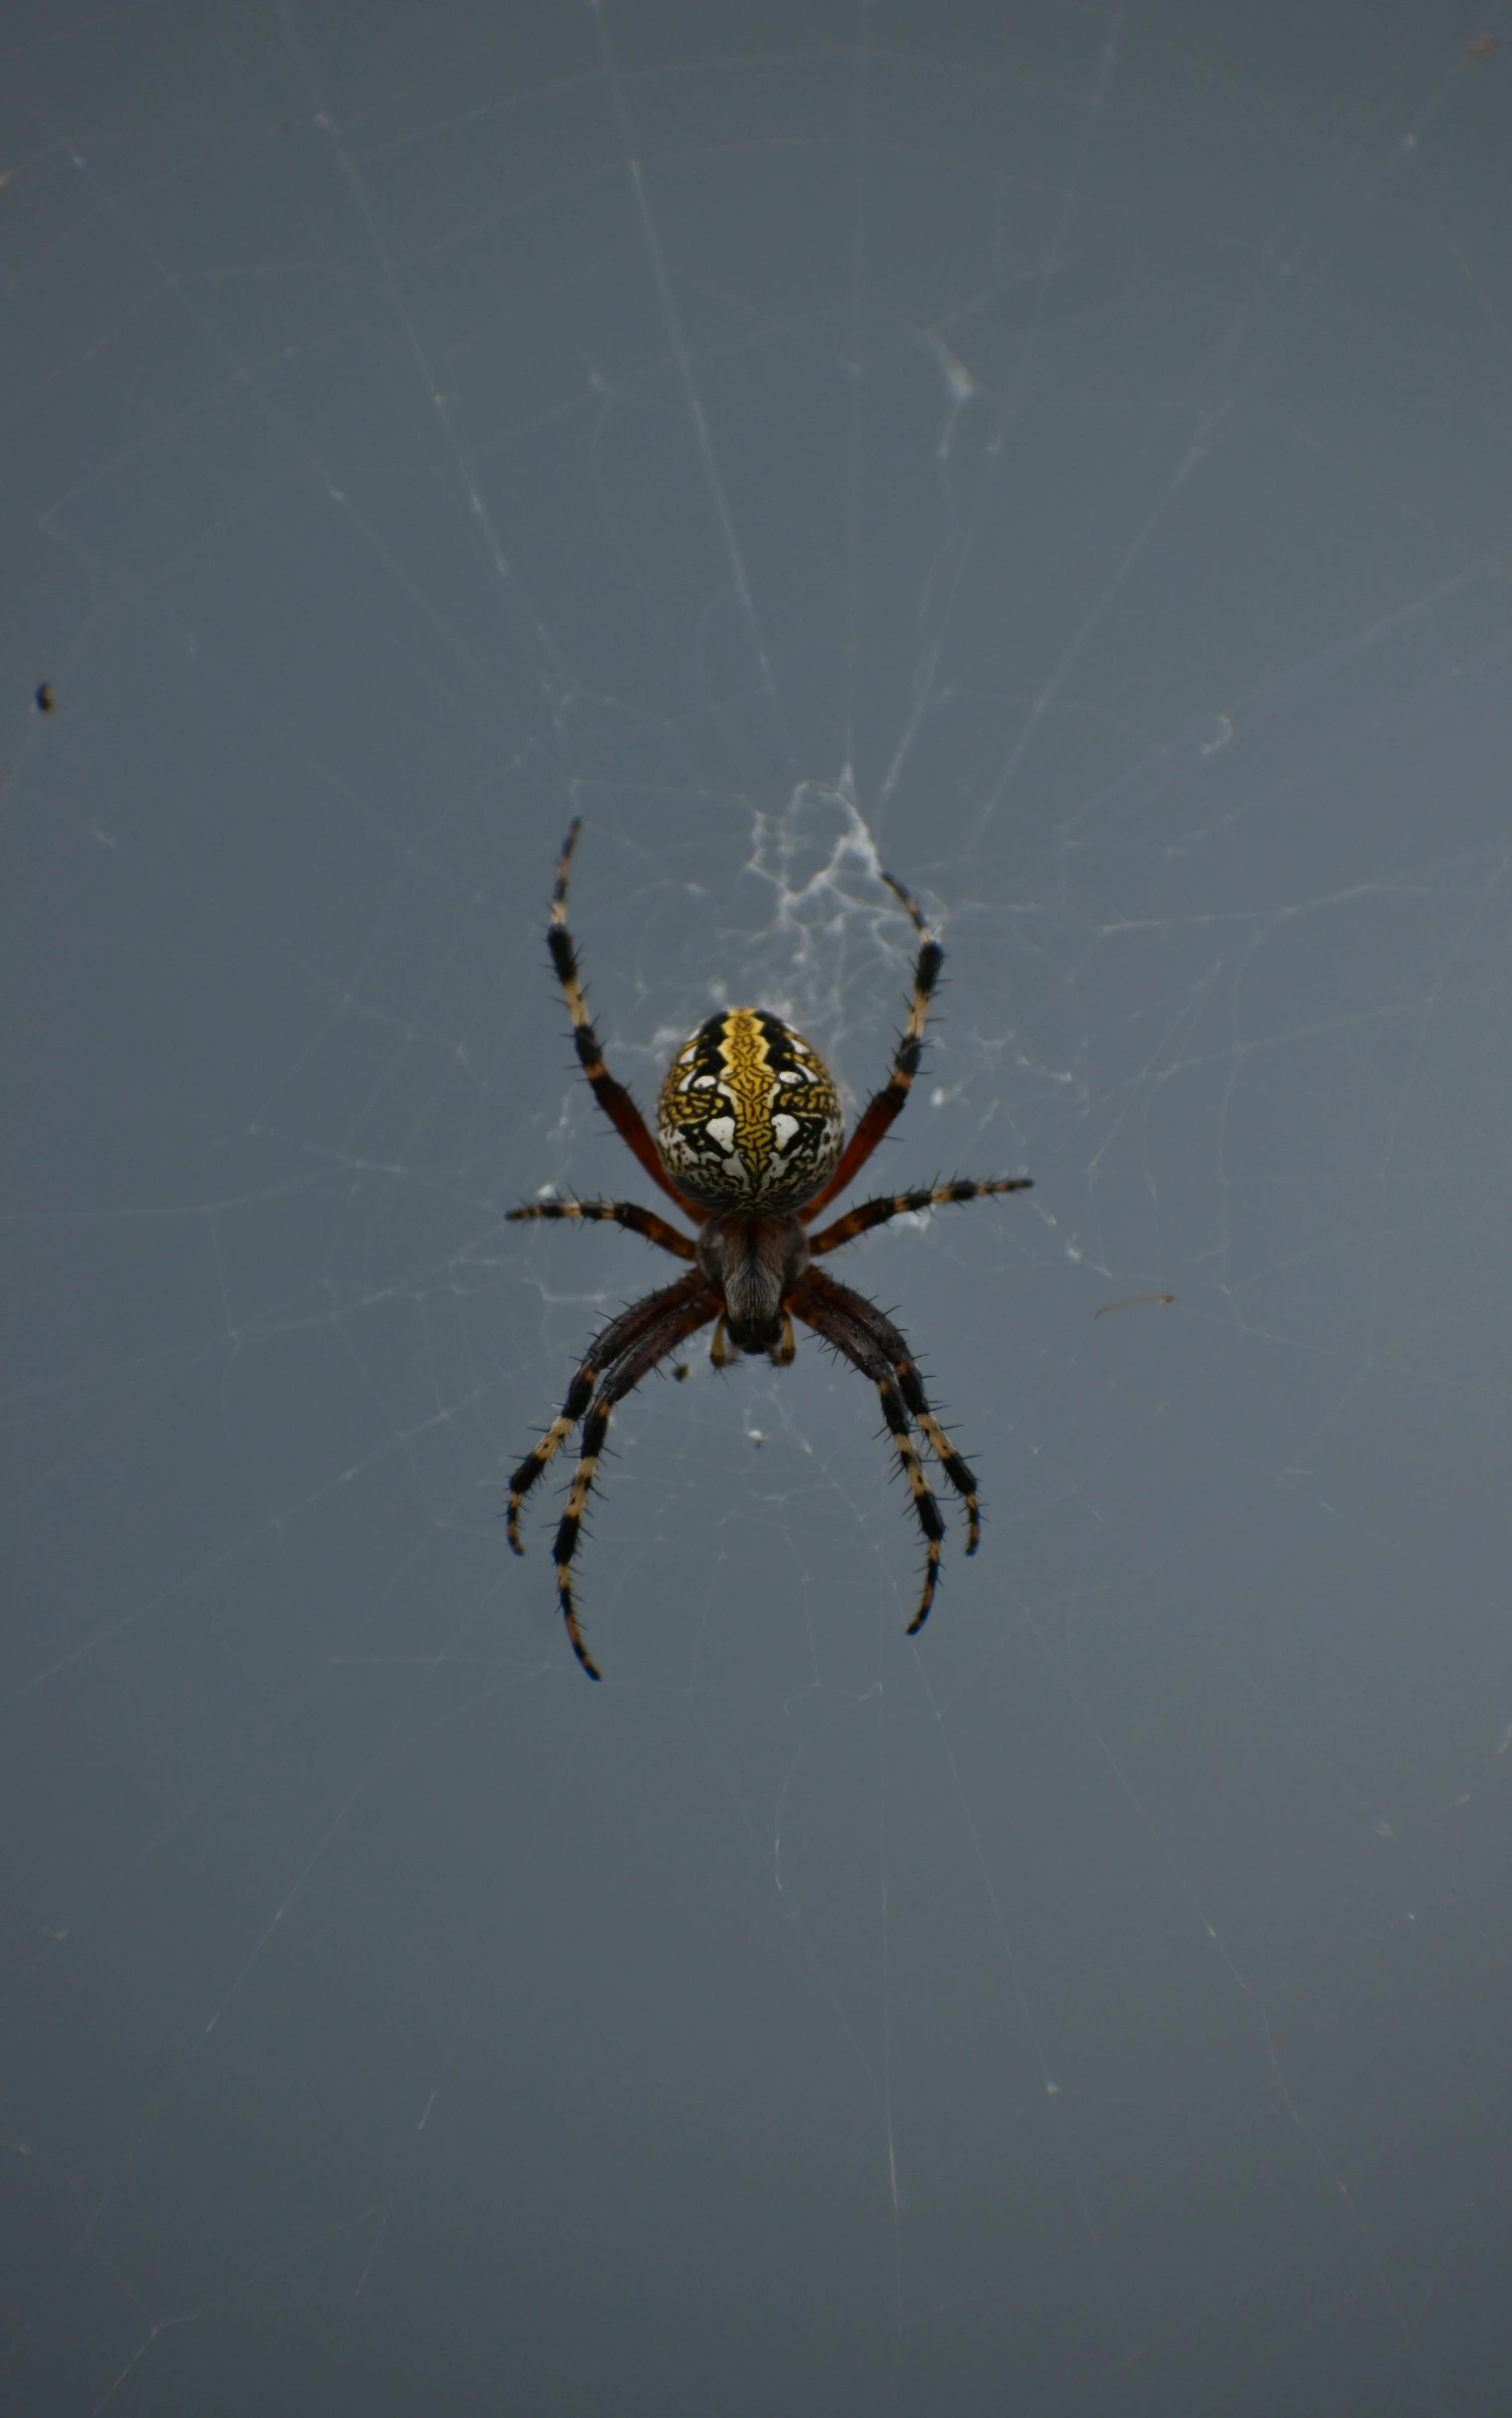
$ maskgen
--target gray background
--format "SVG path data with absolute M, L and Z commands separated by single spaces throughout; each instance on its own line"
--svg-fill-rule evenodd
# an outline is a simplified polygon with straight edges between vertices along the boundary
M 709 5 L 12 4 L 1 106 L 6 1389 L 0 2355 L 14 2412 L 1060 2413 L 1491 2413 L 1512 2356 L 1506 1204 L 1512 474 L 1512 22 L 1495 5 Z M 1028 1171 L 1038 1189 L 878 1234 L 833 1265 L 901 1318 L 981 1478 L 989 1526 L 908 1642 L 919 1557 L 869 1387 L 806 1338 L 796 1366 L 654 1378 L 618 1418 L 581 1585 L 603 1687 L 583 1681 L 553 1607 L 549 1486 L 519 1562 L 504 1550 L 501 1486 L 598 1323 L 672 1267 L 621 1232 L 500 1224 L 538 1187 L 649 1194 L 578 1080 L 542 942 L 554 853 L 581 812 L 574 915 L 612 1062 L 646 1100 L 675 1041 L 723 999 L 784 1011 L 828 1054 L 853 1108 L 884 1071 L 911 957 L 878 866 L 916 884 L 949 948 L 924 1078 L 862 1188 Z

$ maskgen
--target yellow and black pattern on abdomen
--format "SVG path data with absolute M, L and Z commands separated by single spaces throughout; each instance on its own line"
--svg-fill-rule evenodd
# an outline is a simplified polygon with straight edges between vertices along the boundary
M 701 1208 L 778 1214 L 798 1208 L 820 1190 L 838 1162 L 843 1132 L 840 1104 L 833 1081 L 817 1051 L 790 1026 L 767 1011 L 737 1007 L 708 1018 L 674 1056 L 662 1086 L 657 1108 L 657 1142 L 664 1164 L 678 1189 Z

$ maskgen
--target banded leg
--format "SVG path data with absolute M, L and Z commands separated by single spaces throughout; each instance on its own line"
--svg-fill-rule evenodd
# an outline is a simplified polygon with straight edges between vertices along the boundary
M 949 1203 L 960 1203 L 992 1195 L 1010 1193 L 1034 1188 L 1031 1178 L 982 1182 L 960 1181 L 872 1200 L 858 1206 L 809 1239 L 810 1254 L 822 1255 L 896 1216 Z
M 909 1428 L 909 1414 L 901 1386 L 887 1354 L 850 1313 L 850 1308 L 827 1297 L 827 1293 L 846 1294 L 847 1287 L 823 1287 L 812 1271 L 791 1294 L 792 1310 L 876 1384 L 893 1445 L 908 1482 L 913 1508 L 925 1540 L 926 1564 L 921 1598 L 906 1633 L 913 1636 L 926 1620 L 935 1594 L 945 1528 L 938 1504 L 928 1485 Z
M 912 922 L 921 943 L 914 974 L 912 998 L 906 1026 L 898 1041 L 887 1083 L 872 1097 L 842 1154 L 833 1176 L 813 1201 L 800 1212 L 805 1222 L 849 1185 L 902 1109 L 919 1065 L 928 1006 L 943 962 L 943 952 L 910 893 L 889 874 L 881 877 L 899 900 Z
M 519 1534 L 519 1509 L 525 1497 L 542 1476 L 564 1441 L 587 1412 L 602 1375 L 666 1317 L 691 1302 L 709 1298 L 706 1281 L 700 1272 L 650 1294 L 621 1314 L 600 1333 L 574 1377 L 559 1415 L 510 1478 L 506 1534 L 513 1552 L 524 1553 Z
M 654 1212 L 633 1203 L 605 1201 L 552 1201 L 523 1206 L 506 1213 L 506 1222 L 533 1219 L 578 1219 L 586 1221 L 614 1221 L 684 1260 L 694 1261 L 697 1250 L 692 1242 Z
M 575 948 L 565 920 L 571 861 L 581 828 L 580 816 L 570 826 L 556 870 L 548 938 L 549 950 L 571 1017 L 578 1057 L 597 1100 L 645 1172 L 697 1223 L 709 1213 L 684 1202 L 666 1174 L 653 1141 L 630 1092 L 610 1075 L 586 1003 Z
M 850 1317 L 857 1328 L 884 1353 L 894 1370 L 904 1402 L 967 1513 L 968 1529 L 965 1551 L 967 1558 L 976 1552 L 980 1539 L 980 1514 L 975 1478 L 928 1405 L 922 1382 L 904 1337 L 887 1316 L 860 1294 L 818 1270 L 811 1270 L 804 1281 L 839 1313 Z
M 581 1454 L 558 1531 L 554 1551 L 560 1604 L 574 1651 L 586 1673 L 595 1680 L 602 1678 L 588 1651 L 581 1631 L 571 1590 L 571 1569 L 586 1506 L 614 1407 L 664 1356 L 716 1314 L 718 1301 L 705 1284 L 690 1306 L 668 1308 L 659 1322 L 625 1354 L 600 1387 L 584 1421 Z

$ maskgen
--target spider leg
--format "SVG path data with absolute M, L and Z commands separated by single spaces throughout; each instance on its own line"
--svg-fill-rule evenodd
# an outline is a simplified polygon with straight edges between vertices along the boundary
M 588 1410 L 601 1377 L 663 1320 L 691 1302 L 708 1300 L 707 1282 L 699 1272 L 646 1296 L 616 1317 L 598 1336 L 574 1376 L 561 1412 L 515 1471 L 510 1481 L 506 1532 L 512 1551 L 523 1553 L 519 1534 L 519 1509 L 526 1495 L 538 1481 L 563 1443 Z M 698 1323 L 711 1313 L 705 1310 Z
M 897 1044 L 887 1083 L 874 1095 L 858 1122 L 827 1185 L 798 1212 L 806 1225 L 817 1211 L 848 1187 L 902 1109 L 919 1064 L 928 1006 L 943 962 L 943 952 L 910 893 L 889 874 L 881 876 L 907 912 L 921 942 L 915 969 L 908 1020 Z
M 695 1260 L 697 1250 L 692 1242 L 655 1213 L 633 1203 L 607 1201 L 549 1201 L 521 1207 L 506 1213 L 506 1221 L 571 1218 L 589 1221 L 614 1221 L 684 1260 Z
M 669 1287 L 662 1316 L 625 1352 L 601 1385 L 584 1420 L 581 1452 L 554 1547 L 559 1600 L 574 1651 L 586 1673 L 597 1681 L 601 1676 L 588 1651 L 581 1632 L 571 1590 L 571 1569 L 585 1510 L 613 1409 L 662 1357 L 714 1315 L 718 1307 L 717 1299 L 700 1277 L 701 1292 L 682 1307 L 673 1304 L 668 1296 L 685 1288 Z
M 974 1474 L 956 1451 L 929 1406 L 915 1363 L 900 1331 L 882 1311 L 855 1291 L 818 1270 L 811 1270 L 805 1280 L 818 1298 L 826 1300 L 847 1317 L 885 1354 L 893 1369 L 905 1404 L 967 1513 L 968 1531 L 965 1551 L 968 1558 L 976 1552 L 980 1539 L 980 1513 Z
M 630 1092 L 610 1075 L 586 1004 L 575 947 L 567 927 L 566 914 L 571 861 L 581 827 L 581 816 L 571 823 L 556 870 L 548 941 L 551 958 L 571 1016 L 577 1055 L 598 1102 L 646 1174 L 696 1222 L 701 1223 L 708 1213 L 685 1202 L 665 1172 L 653 1140 Z
M 809 1239 L 810 1255 L 820 1255 L 836 1249 L 862 1233 L 889 1221 L 892 1217 L 941 1205 L 1034 1188 L 1031 1178 L 982 1182 L 960 1181 L 875 1199 L 859 1205 Z
M 793 1311 L 877 1385 L 886 1424 L 909 1486 L 913 1508 L 925 1540 L 926 1564 L 922 1594 L 906 1634 L 915 1634 L 927 1617 L 935 1592 L 945 1528 L 937 1500 L 930 1489 L 910 1430 L 905 1384 L 889 1353 L 855 1313 L 873 1313 L 869 1303 L 811 1269 L 788 1296 Z M 913 1387 L 917 1387 L 916 1373 L 907 1361 Z

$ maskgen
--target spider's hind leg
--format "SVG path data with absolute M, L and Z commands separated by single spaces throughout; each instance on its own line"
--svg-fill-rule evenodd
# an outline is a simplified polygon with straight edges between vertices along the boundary
M 665 1172 L 658 1151 L 630 1092 L 610 1074 L 586 1001 L 576 949 L 566 921 L 571 862 L 581 828 L 581 816 L 571 824 L 557 865 L 547 938 L 551 959 L 571 1017 L 577 1056 L 597 1101 L 649 1178 L 696 1222 L 701 1222 L 705 1213 L 683 1200 Z
M 805 1223 L 848 1187 L 900 1112 L 905 1103 L 920 1062 L 929 1006 L 940 974 L 944 952 L 912 895 L 893 877 L 884 873 L 881 877 L 905 909 L 920 942 L 915 966 L 908 1019 L 896 1045 L 887 1081 L 869 1101 L 830 1179 L 800 1212 Z

